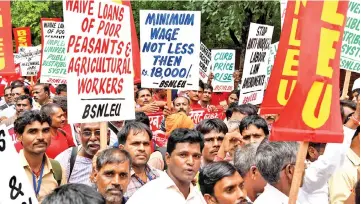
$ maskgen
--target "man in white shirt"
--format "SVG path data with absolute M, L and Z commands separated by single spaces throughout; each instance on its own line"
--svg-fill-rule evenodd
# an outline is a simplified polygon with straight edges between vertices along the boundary
M 275 204 L 287 204 L 293 176 L 295 169 L 296 157 L 299 144 L 295 142 L 271 142 L 266 139 L 261 142 L 261 143 L 257 149 L 256 158 L 256 165 L 258 169 L 263 177 L 267 182 L 263 193 L 255 200 L 254 204 L 266 204 L 270 203 Z
M 30 92 L 28 88 L 22 85 L 14 85 L 16 86 L 12 86 L 11 90 L 11 94 L 13 98 L 13 101 L 16 101 L 19 96 L 22 95 L 30 95 Z M 0 112 L 0 121 L 11 117 L 15 115 L 16 113 L 15 106 L 13 105 L 10 106 L 1 111 Z
M 143 203 L 152 204 L 206 204 L 206 203 L 202 195 L 197 188 L 193 186 L 191 182 L 194 178 L 200 168 L 202 151 L 204 145 L 202 135 L 196 131 L 187 129 L 179 128 L 172 131 L 167 144 L 166 161 L 168 168 L 166 172 L 161 174 L 160 178 L 153 180 L 145 185 L 133 194 L 133 196 L 128 200 L 127 204 L 139 204 Z

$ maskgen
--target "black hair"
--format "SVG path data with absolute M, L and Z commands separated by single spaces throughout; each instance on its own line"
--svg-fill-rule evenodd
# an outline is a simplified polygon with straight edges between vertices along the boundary
M 56 88 L 56 94 L 60 94 L 62 92 L 67 92 L 67 85 L 65 84 L 59 84 Z
M 67 97 L 65 96 L 54 96 L 53 99 L 53 103 L 54 103 L 60 106 L 63 111 L 66 112 L 67 112 Z
M 84 184 L 80 184 L 72 183 L 70 184 L 62 185 L 46 196 L 42 202 L 42 204 L 97 204 L 105 204 L 105 200 L 101 194 L 95 190 L 95 188 L 89 186 Z
M 230 119 L 233 113 L 233 108 L 237 106 L 238 106 L 238 102 L 233 102 L 230 104 L 229 105 L 227 109 L 225 115 L 226 113 L 226 117 L 228 121 L 229 117 Z
M 140 90 L 139 88 L 135 94 L 135 98 L 138 99 L 139 97 L 139 93 L 144 90 L 148 90 L 152 96 L 152 94 L 153 94 L 151 89 L 147 88 L 140 88 Z
M 11 82 L 10 86 L 12 87 L 17 86 L 17 87 L 21 87 L 25 86 L 24 82 L 23 82 L 20 80 L 15 80 Z
M 137 85 L 136 86 L 138 90 L 141 89 L 141 83 L 137 83 L 133 85 Z
M 6 90 L 9 89 L 10 89 L 11 92 L 12 87 L 10 86 L 6 86 L 4 89 L 4 94 Z
M 356 130 L 352 139 L 353 140 L 360 132 L 360 126 L 358 126 Z
M 356 194 L 355 196 L 356 198 L 355 197 L 356 204 L 360 204 L 360 180 L 358 180 L 356 184 L 355 190 Z
M 33 101 L 31 97 L 28 95 L 20 95 L 16 100 L 16 102 L 22 100 L 28 100 L 30 105 L 32 106 L 33 105 Z
M 238 171 L 236 169 L 233 165 L 226 161 L 221 161 L 219 162 L 214 162 L 207 165 L 203 168 L 200 170 L 199 177 L 199 183 L 201 192 L 203 195 L 208 194 L 214 196 L 214 187 L 218 181 L 219 181 L 225 177 L 229 177 L 233 175 Z
M 205 83 L 203 86 L 203 91 L 207 89 L 210 89 L 212 93 L 213 91 L 213 87 L 209 84 Z
M 126 124 L 132 121 L 134 122 L 134 121 L 143 123 L 144 124 L 149 127 L 150 127 L 150 120 L 148 116 L 143 112 L 135 112 L 135 120 L 126 120 L 125 123 Z
M 251 104 L 243 104 L 235 106 L 231 109 L 233 115 L 233 112 L 238 112 L 240 113 L 248 116 L 253 115 L 257 115 L 257 107 Z
M 49 97 L 50 97 L 50 89 L 48 84 L 40 83 L 38 83 L 34 86 L 42 86 L 44 90 L 44 92 L 47 92 Z
M 347 119 L 346 121 L 347 117 L 344 112 L 344 107 L 347 107 L 353 110 L 354 112 L 356 109 L 356 103 L 350 100 L 340 100 L 340 109 L 341 115 L 343 122 L 344 125 L 347 121 Z
M 204 89 L 204 86 L 205 82 L 204 84 L 202 80 L 199 80 L 199 88 Z
M 240 133 L 241 133 L 251 125 L 252 125 L 256 126 L 259 130 L 261 128 L 267 137 L 269 135 L 269 131 L 267 123 L 263 118 L 257 115 L 251 115 L 244 117 L 241 121 L 239 127 Z
M 107 164 L 122 163 L 126 161 L 129 161 L 129 169 L 131 168 L 132 162 L 130 154 L 125 150 L 113 147 L 100 152 L 96 160 L 96 169 L 99 171 L 103 166 Z M 119 154 L 123 154 L 125 158 L 119 157 Z
M 319 152 L 321 148 L 325 148 L 325 147 L 327 143 L 319 143 L 309 142 L 309 147 L 313 147 L 314 148 Z M 307 151 L 306 159 L 310 159 L 310 156 L 308 152 Z
M 45 122 L 49 124 L 50 127 L 51 123 L 51 120 L 49 116 L 48 116 L 44 113 L 37 110 L 31 110 L 23 112 L 15 121 L 14 124 L 14 129 L 15 133 L 22 134 L 23 134 L 26 126 L 31 124 L 36 121 L 40 122 L 41 124 L 45 123 Z
M 197 125 L 196 130 L 203 134 L 204 135 L 209 133 L 213 130 L 215 130 L 217 132 L 225 134 L 228 132 L 228 128 L 226 124 L 221 120 L 217 118 L 213 118 L 215 119 L 206 119 L 202 121 Z
M 166 150 L 169 155 L 173 152 L 176 147 L 177 144 L 180 143 L 191 143 L 191 144 L 195 143 L 199 143 L 200 145 L 200 151 L 202 152 L 204 146 L 203 135 L 197 131 L 196 130 L 192 130 L 185 128 L 177 128 L 171 132 L 170 136 L 168 139 L 167 145 L 167 149 Z
M 29 88 L 23 85 L 19 84 L 15 84 L 11 86 L 11 90 L 16 89 L 14 88 L 19 88 L 19 87 L 23 88 L 24 93 L 28 95 L 30 95 L 30 91 Z
M 240 90 L 234 89 L 236 90 L 234 90 L 231 92 L 230 93 L 228 96 L 228 97 L 233 94 L 235 94 L 239 100 L 240 92 Z
M 50 103 L 43 105 L 40 110 L 42 112 L 43 112 L 50 117 L 51 117 L 52 114 L 54 114 L 54 108 L 58 108 L 62 109 L 61 106 L 55 103 Z
M 125 124 L 123 128 L 119 131 L 117 135 L 119 144 L 125 144 L 128 136 L 132 130 L 134 135 L 144 131 L 149 135 L 149 140 L 152 140 L 152 132 L 150 129 L 150 127 L 141 122 L 134 121 L 130 121 Z

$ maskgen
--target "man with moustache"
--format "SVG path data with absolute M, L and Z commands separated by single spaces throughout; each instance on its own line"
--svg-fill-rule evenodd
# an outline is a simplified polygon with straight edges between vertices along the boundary
M 131 157 L 127 151 L 116 148 L 111 148 L 103 151 L 98 154 L 96 161 L 96 166 L 93 173 L 93 181 L 96 185 L 98 192 L 102 194 L 106 201 L 106 204 L 125 204 L 126 200 L 123 196 L 127 189 L 130 179 L 132 162 Z
M 81 146 L 69 148 L 60 154 L 55 158 L 61 165 L 66 171 L 66 176 L 68 183 L 80 183 L 85 184 L 91 186 L 90 176 L 92 171 L 92 160 L 94 156 L 100 148 L 100 123 L 82 123 L 80 126 L 80 131 L 79 135 L 81 143 Z
M 165 122 L 167 117 L 172 114 L 175 113 L 184 112 L 188 116 L 191 110 L 190 101 L 191 100 L 187 98 L 182 96 L 179 96 L 173 100 L 173 106 L 172 110 L 168 107 L 165 106 L 163 112 L 164 117 L 162 121 L 161 120 L 161 125 L 160 130 L 166 132 L 166 127 Z
M 204 204 L 206 203 L 202 195 L 196 187 L 191 183 L 198 171 L 200 167 L 202 151 L 204 145 L 202 136 L 198 131 L 180 128 L 172 131 L 167 144 L 166 161 L 168 168 L 166 172 L 162 174 L 159 178 L 148 183 L 141 188 L 128 200 L 127 204 L 139 204 L 143 203 L 154 204 L 185 204 L 183 203 L 192 204 Z
M 157 170 L 149 166 L 147 163 L 150 157 L 151 151 L 151 147 L 152 133 L 149 127 L 143 123 L 139 122 L 132 121 L 126 123 L 124 127 L 119 131 L 118 136 L 119 148 L 126 150 L 130 154 L 132 162 L 132 167 L 130 173 L 130 180 L 125 197 L 128 199 L 138 190 L 144 185 L 149 182 L 158 178 L 160 172 Z
M 202 153 L 202 166 L 204 166 L 208 164 L 213 162 L 219 150 L 224 138 L 228 131 L 228 129 L 225 123 L 221 120 L 217 118 L 213 119 L 206 119 L 202 121 L 197 125 L 196 130 L 202 134 L 203 134 L 204 140 L 204 147 Z
M 19 115 L 25 111 L 31 110 L 33 106 L 32 105 L 33 100 L 32 99 L 30 96 L 26 95 L 22 95 L 18 97 L 15 102 L 15 106 L 16 114 L 13 116 L 1 122 L 1 124 L 5 124 L 7 126 L 13 125 L 15 120 L 19 117 Z
M 45 196 L 52 192 L 56 188 L 61 185 L 66 184 L 65 173 L 58 162 L 49 158 L 45 152 L 49 146 L 51 142 L 50 126 L 51 120 L 47 115 L 38 111 L 33 110 L 27 111 L 22 114 L 15 120 L 14 127 L 15 132 L 19 140 L 25 148 L 19 152 L 21 163 L 30 182 L 33 186 L 35 194 L 39 202 L 43 200 Z
M 156 112 L 160 109 L 159 108 L 156 102 L 153 101 L 152 93 L 150 89 L 145 88 L 141 88 L 135 93 L 136 107 L 136 112 L 142 112 L 149 113 Z
M 199 178 L 199 183 L 201 191 L 207 204 L 246 204 L 248 203 L 246 199 L 247 196 L 247 192 L 245 187 L 245 183 L 243 179 L 237 171 L 237 170 L 233 165 L 228 162 L 224 161 L 216 162 L 207 165 L 200 171 Z
M 19 96 L 24 95 L 29 95 L 30 93 L 29 89 L 22 84 L 19 84 L 11 86 L 11 92 L 12 100 L 15 101 L 16 101 Z M 8 107 L 1 111 L 0 112 L 0 121 L 4 120 L 13 116 L 16 114 L 15 106 L 12 105 Z
M 50 93 L 50 89 L 48 85 L 47 84 L 43 84 L 39 83 L 35 85 L 33 89 L 33 96 L 35 101 L 41 106 L 42 106 L 51 102 Z
M 1 111 L 11 106 L 13 103 L 14 102 L 12 97 L 11 94 L 11 86 L 8 86 L 4 88 L 4 97 L 5 103 L 0 106 L 0 111 Z

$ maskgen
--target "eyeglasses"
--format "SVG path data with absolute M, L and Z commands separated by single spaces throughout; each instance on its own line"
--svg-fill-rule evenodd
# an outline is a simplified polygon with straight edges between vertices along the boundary
M 95 130 L 97 131 L 85 131 L 81 132 L 81 135 L 84 137 L 90 137 L 94 134 L 96 137 L 100 137 L 101 131 L 99 130 Z

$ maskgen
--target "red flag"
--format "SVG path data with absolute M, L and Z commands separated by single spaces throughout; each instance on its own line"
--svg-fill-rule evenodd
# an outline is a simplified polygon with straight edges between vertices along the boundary
M 16 46 L 16 52 L 18 52 L 18 48 L 21 47 L 28 47 L 32 45 L 31 36 L 31 34 L 30 27 L 20 27 L 18 28 L 13 28 L 14 37 Z
M 13 52 L 12 36 L 11 29 L 12 31 L 11 23 L 10 2 L 11 1 L 0 1 L 0 74 L 2 75 L 6 73 L 11 73 L 11 74 L 15 73 L 14 65 Z
M 304 25 L 300 28 L 308 32 L 302 32 L 301 39 L 298 80 L 292 95 L 286 106 L 280 116 L 279 120 L 273 124 L 270 140 L 287 141 L 306 141 L 326 143 L 338 143 L 343 141 L 343 134 L 339 100 L 339 68 L 342 38 L 348 5 L 348 1 L 325 1 L 308 1 L 306 10 L 303 17 Z

